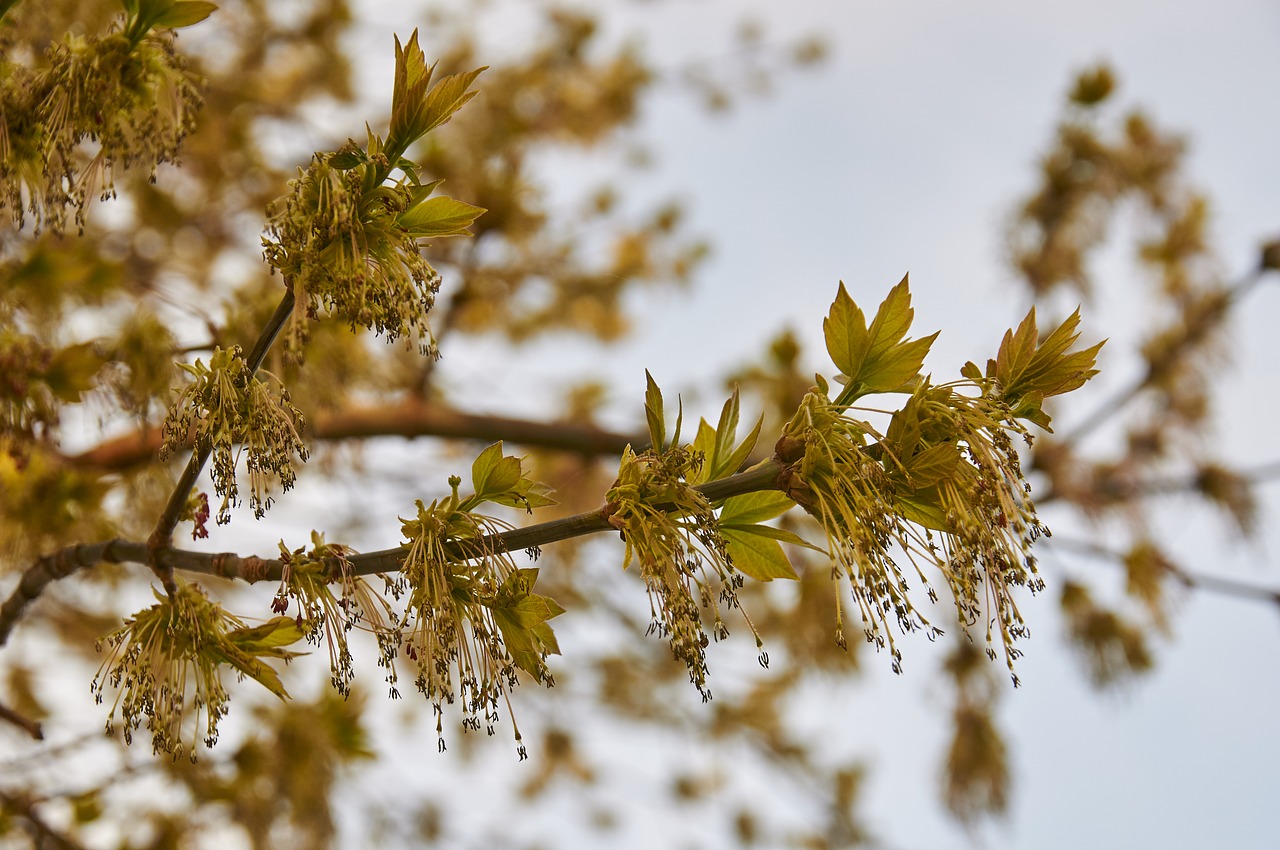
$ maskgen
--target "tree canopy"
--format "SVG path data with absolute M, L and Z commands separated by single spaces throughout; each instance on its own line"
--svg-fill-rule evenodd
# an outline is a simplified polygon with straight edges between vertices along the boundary
M 1152 531 L 1156 497 L 1172 493 L 1223 509 L 1246 536 L 1259 522 L 1254 486 L 1270 469 L 1235 469 L 1214 450 L 1214 385 L 1232 316 L 1280 261 L 1275 241 L 1225 276 L 1213 260 L 1207 199 L 1185 175 L 1185 142 L 1140 112 L 1114 109 L 1114 72 L 1101 65 L 1078 74 L 1036 176 L 1009 224 L 1009 260 L 1030 305 L 1021 321 L 957 363 L 929 355 L 942 330 L 918 327 L 909 277 L 869 290 L 830 281 L 833 301 L 811 321 L 825 351 L 805 352 L 795 331 L 780 330 L 705 409 L 648 373 L 634 384 L 632 426 L 605 426 L 606 389 L 585 379 L 537 417 L 485 398 L 486 374 L 569 332 L 613 344 L 630 331 L 637 297 L 659 285 L 690 282 L 709 253 L 672 202 L 636 213 L 625 182 L 593 191 L 575 210 L 553 202 L 540 161 L 548 156 L 617 157 L 646 97 L 674 81 L 716 108 L 822 58 L 820 41 L 775 42 L 747 27 L 731 61 L 663 75 L 634 46 L 609 43 L 589 13 L 539 6 L 536 38 L 498 63 L 468 12 L 433 10 L 420 31 L 409 21 L 376 62 L 346 51 L 354 16 L 341 1 L 306 3 L 287 14 L 262 2 L 68 2 L 0 4 L 0 181 L 4 184 L 0 353 L 0 630 L 4 734 L 26 735 L 0 785 L 0 833 L 19 846 L 189 847 L 232 834 L 254 846 L 329 846 L 340 836 L 338 798 L 390 735 L 429 751 L 446 772 L 524 771 L 521 793 L 534 806 L 560 781 L 590 788 L 608 766 L 608 738 L 682 727 L 818 796 L 822 816 L 779 828 L 764 804 L 735 808 L 729 840 L 837 847 L 874 842 L 856 806 L 864 766 L 830 760 L 788 720 L 801 693 L 870 664 L 901 670 L 919 634 L 946 647 L 941 677 L 952 721 L 940 793 L 950 812 L 970 825 L 1007 808 L 1013 780 L 997 712 L 1040 606 L 1057 605 L 1087 677 L 1102 689 L 1134 679 L 1155 664 L 1154 639 L 1176 628 L 1175 589 L 1184 585 L 1276 601 L 1266 589 L 1202 576 Z M 1092 262 L 1121 209 L 1133 215 L 1137 258 L 1149 274 L 1132 377 L 1073 406 L 1069 398 L 1096 375 L 1102 335 L 1091 331 Z M 447 842 L 449 814 L 426 803 L 409 813 L 370 801 L 358 817 L 401 841 Z M 1039 568 L 1045 548 L 1113 564 L 1125 583 L 1119 598 Z M 94 710 L 108 735 L 67 741 L 55 729 Z M 1045 509 L 1106 531 L 1051 539 Z M 380 101 L 356 95 L 354 72 L 385 66 Z M 272 518 L 292 499 L 314 506 L 307 528 Z M 676 795 L 691 800 L 718 793 L 698 776 L 676 777 Z M 608 830 L 614 812 L 600 804 L 572 814 Z M 358 494 L 348 515 L 325 508 L 335 491 Z M 488 340 L 503 347 L 490 362 L 464 353 Z M 707 341 L 665 340 L 697 359 Z

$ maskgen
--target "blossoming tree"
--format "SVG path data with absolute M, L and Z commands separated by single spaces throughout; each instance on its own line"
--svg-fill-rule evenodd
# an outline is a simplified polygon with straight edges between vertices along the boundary
M 541 423 L 462 414 L 429 392 L 446 334 L 497 329 L 513 338 L 582 325 L 606 338 L 619 332 L 626 288 L 689 272 L 702 253 L 681 241 L 673 211 L 621 233 L 602 268 L 559 240 L 530 196 L 531 177 L 520 152 L 557 137 L 594 145 L 627 120 L 649 73 L 627 53 L 593 66 L 581 50 L 593 35 L 589 18 L 552 14 L 553 43 L 522 66 L 471 68 L 469 44 L 430 64 L 416 33 L 395 41 L 390 120 L 313 156 L 291 178 L 248 140 L 256 119 L 295 119 L 309 96 L 345 94 L 346 76 L 326 60 L 254 87 L 236 79 L 234 62 L 197 73 L 179 48 L 176 30 L 197 36 L 215 5 L 194 0 L 127 0 L 83 15 L 80 28 L 23 2 L 0 4 L 0 178 L 8 223 L 0 314 L 0 484 L 2 568 L 13 577 L 0 604 L 0 641 L 43 628 L 53 640 L 101 653 L 93 690 L 110 732 L 129 744 L 138 733 L 197 797 L 234 795 L 235 783 L 200 766 L 216 756 L 220 725 L 241 699 L 253 699 L 234 679 L 252 679 L 280 701 L 278 746 L 306 748 L 338 763 L 365 753 L 359 734 L 361 693 L 418 691 L 431 707 L 440 750 L 455 732 L 509 724 L 521 759 L 518 682 L 554 685 L 555 618 L 600 601 L 584 588 L 599 562 L 583 563 L 571 541 L 606 533 L 624 544 L 615 568 L 636 576 L 649 604 L 648 629 L 709 701 L 709 652 L 713 641 L 744 629 L 769 669 L 771 641 L 781 640 L 791 659 L 839 657 L 850 636 L 883 650 L 895 670 L 903 660 L 898 638 L 907 632 L 960 635 L 951 665 L 958 684 L 949 802 L 958 813 L 1000 808 L 1006 779 L 978 658 L 1002 658 L 1015 682 L 1022 603 L 1043 588 L 1034 549 L 1047 530 L 1025 470 L 1029 458 L 1050 498 L 1101 511 L 1131 498 L 1114 485 L 1168 454 L 1167 434 L 1195 427 L 1197 353 L 1251 282 L 1230 289 L 1189 275 L 1203 204 L 1175 189 L 1178 148 L 1136 118 L 1105 143 L 1084 118 L 1066 126 L 1017 232 L 1018 261 L 1034 289 L 1083 284 L 1087 206 L 1128 194 L 1149 203 L 1166 237 L 1148 248 L 1176 312 L 1145 349 L 1149 373 L 1108 411 L 1153 394 L 1168 415 L 1134 427 L 1129 457 L 1097 465 L 1082 479 L 1076 432 L 1053 440 L 1047 400 L 1079 389 L 1092 375 L 1101 342 L 1081 342 L 1079 312 L 1042 327 L 1035 310 L 974 360 L 933 374 L 924 363 L 937 333 L 913 336 L 912 296 L 905 277 L 878 304 L 857 304 L 841 283 L 822 325 L 830 367 L 813 378 L 797 375 L 795 343 L 780 339 L 769 367 L 743 376 L 744 390 L 758 393 L 760 417 L 745 420 L 736 388 L 714 421 L 687 421 L 650 376 L 643 397 L 647 434 L 619 436 L 590 424 Z M 184 547 L 175 535 L 208 536 L 208 523 L 271 522 L 271 503 L 294 486 L 316 445 L 383 434 L 480 438 L 467 474 L 451 476 L 406 506 L 386 549 L 360 552 L 334 540 L 334 529 L 313 530 L 309 545 L 233 554 Z M 1148 664 L 1141 630 L 1093 602 L 1081 585 L 1062 594 L 1099 681 Z M 290 51 L 295 62 L 318 62 L 305 48 L 335 40 L 345 18 L 319 3 L 300 29 L 249 3 L 225 23 L 245 52 Z M 1160 587 L 1176 566 L 1148 539 L 1122 555 L 1133 591 L 1161 619 Z M 260 219 L 262 268 L 228 291 L 212 271 L 219 256 L 245 252 L 235 223 L 246 211 L 267 210 Z M 65 585 L 95 588 L 95 593 L 151 585 L 154 599 L 134 614 L 84 599 L 61 616 L 41 600 Z M 333 695 L 291 702 L 281 664 L 324 646 Z M 38 738 L 42 668 L 18 665 L 12 700 L 0 708 L 8 724 Z M 333 783 L 281 779 L 300 832 L 322 841 L 333 832 L 326 803 L 322 823 L 299 825 Z M 1241 477 L 1206 461 L 1194 487 L 1249 519 L 1247 487 Z M 63 450 L 68 431 L 85 423 L 84 412 L 129 431 L 76 455 Z M 75 845 L 42 819 L 33 800 L 3 789 L 6 814 L 44 839 Z M 1081 77 L 1072 102 L 1083 117 L 1113 86 L 1104 71 Z M 240 744 L 241 773 L 273 776 L 262 744 Z M 282 815 L 244 802 L 243 823 L 255 841 Z M 170 324 L 177 306 L 198 305 L 180 320 L 209 338 L 187 347 Z M 790 612 L 760 584 L 794 582 L 802 600 Z M 221 580 L 267 584 L 275 593 L 243 595 Z M 541 302 L 512 303 L 535 291 L 535 281 L 552 281 Z M 574 475 L 556 467 L 557 451 L 580 458 Z M 287 744 L 300 723 L 325 738 Z M 360 641 L 374 649 L 374 670 L 358 665 Z M 596 489 L 596 457 L 614 458 Z M 608 218 L 610 201 L 600 197 L 595 219 Z

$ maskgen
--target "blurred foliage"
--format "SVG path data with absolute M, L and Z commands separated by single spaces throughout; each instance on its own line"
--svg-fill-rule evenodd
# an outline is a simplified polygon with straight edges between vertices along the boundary
M 201 394 L 173 364 L 251 345 L 283 291 L 260 256 L 267 209 L 295 240 L 310 233 L 277 198 L 353 170 L 322 114 L 351 110 L 361 58 L 346 51 L 358 21 L 344 0 L 229 1 L 197 27 L 148 35 L 114 26 L 119 9 L 101 0 L 0 3 L 0 173 L 10 188 L 0 245 L 0 570 L 7 578 L 72 541 L 146 537 L 176 474 L 154 456 L 165 415 L 178 393 Z M 1212 208 L 1184 177 L 1184 142 L 1139 113 L 1115 111 L 1116 75 L 1105 67 L 1083 71 L 1068 91 L 1066 111 L 1009 232 L 1010 260 L 1048 327 L 1075 327 L 1058 309 L 1062 293 L 1087 299 L 1096 288 L 1091 261 L 1125 210 L 1136 220 L 1137 260 L 1149 273 L 1134 383 L 1055 417 L 1056 435 L 1041 435 L 1020 457 L 1038 487 L 1037 506 L 1118 530 L 1110 546 L 1051 540 L 1054 559 L 1103 558 L 1123 570 L 1124 592 L 1106 600 L 1075 577 L 1060 582 L 1063 625 L 1088 680 L 1102 687 L 1131 681 L 1157 663 L 1156 639 L 1176 630 L 1171 591 L 1194 577 L 1150 532 L 1154 499 L 1176 492 L 1222 508 L 1243 533 L 1257 527 L 1251 476 L 1214 458 L 1208 431 L 1230 314 L 1264 271 L 1280 267 L 1274 242 L 1255 271 L 1232 283 L 1221 276 L 1206 233 Z M 552 203 L 539 169 L 547 154 L 618 155 L 659 83 L 680 84 L 714 110 L 768 90 L 783 73 L 821 60 L 820 40 L 777 46 L 751 21 L 736 33 L 731 53 L 663 75 L 635 45 L 608 46 L 593 16 L 538 3 L 536 35 L 498 63 L 483 48 L 470 10 L 431 9 L 423 47 L 438 81 L 489 62 L 474 102 L 420 141 L 393 112 L 370 127 L 391 127 L 387 142 L 451 195 L 486 211 L 469 225 L 475 238 L 433 242 L 430 266 L 403 244 L 386 249 L 393 274 L 423 282 L 447 279 L 429 320 L 435 343 L 482 333 L 519 345 L 567 331 L 614 342 L 629 330 L 629 299 L 656 286 L 690 283 L 709 250 L 670 201 L 638 214 L 626 203 L 630 173 L 590 194 L 574 212 Z M 606 637 L 594 654 L 576 659 L 556 691 L 528 695 L 533 712 L 557 717 L 528 738 L 530 761 L 511 812 L 494 812 L 502 836 L 518 839 L 518 805 L 543 806 L 563 786 L 581 803 L 571 812 L 605 837 L 619 825 L 608 741 L 567 717 L 586 711 L 636 735 L 667 735 L 671 798 L 708 816 L 742 846 L 848 847 L 875 843 L 857 805 L 868 773 L 789 722 L 796 702 L 855 675 L 862 657 L 836 645 L 830 558 L 788 546 L 795 582 L 747 583 L 728 598 L 770 642 L 759 672 L 692 712 L 679 694 L 703 675 L 707 622 L 694 604 L 682 621 L 655 620 L 685 651 L 638 639 L 646 618 L 617 600 L 644 582 L 661 598 L 693 593 L 646 551 L 631 575 L 596 569 L 590 548 L 567 543 L 545 553 L 537 584 L 512 566 L 444 591 L 455 607 L 505 611 L 490 633 L 529 634 L 520 669 L 542 673 L 552 605 L 577 610 Z M 410 846 L 452 844 L 460 817 L 438 801 L 360 787 L 359 766 L 438 723 L 439 705 L 404 730 L 389 724 L 360 690 L 286 702 L 227 680 L 245 723 L 225 729 L 223 744 L 200 762 L 136 761 L 117 738 L 31 746 L 0 762 L 0 847 L 202 848 L 230 835 L 255 847 L 327 847 L 350 842 L 349 829 Z M 301 411 L 372 409 L 390 431 L 396 403 L 409 396 L 449 409 L 448 366 L 307 316 L 306 364 L 274 351 L 266 363 Z M 90 646 L 139 601 L 118 569 L 102 567 L 50 591 L 22 624 L 29 639 L 0 656 L 2 706 L 52 726 L 75 712 L 41 688 L 52 656 L 59 676 L 89 678 L 100 659 Z M 950 687 L 953 736 L 942 758 L 942 801 L 965 823 L 1005 810 L 1016 788 L 995 710 L 1004 686 L 985 659 L 988 639 L 976 596 L 946 628 L 951 644 L 940 674 Z M 795 333 L 783 330 L 733 376 L 745 408 L 763 415 L 762 433 L 779 433 L 802 405 L 813 379 Z M 533 445 L 512 487 L 534 478 L 556 487 L 563 515 L 596 508 L 613 477 L 611 462 Z M 886 369 L 846 333 L 877 334 L 845 306 L 833 314 L 850 397 L 912 379 L 930 339 L 884 338 L 905 362 Z M 1055 363 L 1018 358 L 1053 346 L 1030 320 L 974 382 L 1025 379 L 1025 414 L 1043 416 Z M 756 767 L 812 804 L 809 818 L 787 821 L 725 776 Z M 298 598 L 297 632 L 323 637 L 308 620 L 317 606 L 345 612 L 350 629 L 372 628 L 343 597 L 307 598 L 297 576 L 274 602 Z M 101 468 L 80 454 L 87 433 L 104 439 L 125 429 L 139 436 L 131 460 Z M 437 540 L 434 524 L 475 522 L 454 496 L 404 522 L 410 539 Z M 244 651 L 241 672 L 283 692 L 255 655 L 286 653 L 230 619 Z M 664 461 L 636 441 L 633 484 L 695 498 L 677 482 L 653 482 Z M 604 391 L 584 383 L 569 391 L 559 422 L 591 422 Z M 208 4 L 130 0 L 131 21 L 154 12 L 179 25 Z M 452 782 L 486 782 L 465 738 L 456 761 L 440 764 Z M 462 677 L 486 647 L 465 642 L 461 625 L 446 655 Z M 195 414 L 170 427 L 169 449 L 180 449 L 184 432 L 232 447 L 232 433 L 201 435 Z M 485 670 L 484 701 L 495 704 L 517 672 Z M 302 473 L 363 487 L 359 472 L 321 463 Z M 792 512 L 772 530 L 822 539 L 809 519 Z M 670 528 L 657 548 L 679 552 L 699 527 Z M 691 738 L 716 752 L 712 769 L 682 751 Z M 275 252 L 284 276 L 303 274 L 297 255 Z M 344 688 L 345 638 L 329 644 Z M 1001 447 L 1001 468 L 1017 479 L 1017 453 Z M 312 148 L 336 151 L 305 172 Z M 397 188 L 419 204 L 416 178 Z M 89 106 L 96 102 L 113 110 L 104 124 Z M 68 210 L 83 234 L 63 234 Z M 1095 449 L 1095 431 L 1121 436 Z

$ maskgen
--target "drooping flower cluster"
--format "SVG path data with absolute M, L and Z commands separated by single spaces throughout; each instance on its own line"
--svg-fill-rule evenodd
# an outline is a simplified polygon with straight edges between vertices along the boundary
M 1025 430 L 997 400 L 961 396 L 950 387 L 934 387 L 922 380 L 883 436 L 830 402 L 824 386 L 807 396 L 778 446 L 778 458 L 787 463 L 788 494 L 802 505 L 824 526 L 837 576 L 847 578 L 867 629 L 868 640 L 891 649 L 896 670 L 902 658 L 894 645 L 892 624 L 905 633 L 923 628 L 938 634 L 911 600 L 909 579 L 900 561 L 905 561 L 931 598 L 936 597 L 924 567 L 938 569 L 949 586 L 961 621 L 971 624 L 987 623 L 989 642 L 995 627 L 1009 662 L 1018 656 L 1012 642 L 1026 633 L 1012 593 L 1014 587 L 1043 588 L 1030 550 L 1033 542 L 1048 530 L 1038 521 L 1009 431 Z
M 734 569 L 711 502 L 690 483 L 704 459 L 702 453 L 673 445 L 662 451 L 650 450 L 638 455 L 629 448 L 624 452 L 617 479 L 605 498 L 608 521 L 619 530 L 625 543 L 624 569 L 637 562 L 648 593 L 652 619 L 649 631 L 669 640 L 674 656 L 688 667 L 690 679 L 706 700 L 711 698 L 707 685 L 706 649 L 709 641 L 703 622 L 703 610 L 709 610 L 714 618 L 713 633 L 718 640 L 728 635 L 719 606 L 738 609 L 737 591 L 743 584 L 742 576 Z
M 393 340 L 403 335 L 416 335 L 424 355 L 435 348 L 426 317 L 433 306 L 441 278 L 421 254 L 415 237 L 394 224 L 396 218 L 411 202 L 409 187 L 380 187 L 380 192 L 365 194 L 365 167 L 343 167 L 343 154 L 317 154 L 308 168 L 290 183 L 291 192 L 272 209 L 265 246 L 265 260 L 282 274 L 295 295 L 298 318 L 316 316 L 322 308 L 352 325 L 370 328 Z M 296 357 L 305 334 L 305 325 L 298 319 L 290 326 L 287 346 Z
M 833 578 L 848 580 L 866 630 L 866 638 L 878 646 L 889 646 L 897 670 L 902 656 L 895 646 L 891 620 L 905 633 L 930 626 L 911 601 L 908 580 L 895 557 L 899 544 L 912 540 L 912 526 L 897 508 L 892 481 L 868 445 L 869 424 L 850 419 L 828 399 L 825 385 L 816 390 L 806 395 L 775 449 L 778 459 L 789 465 L 784 473 L 785 493 L 812 514 L 827 533 L 828 550 L 833 560 Z M 843 606 L 837 596 L 836 641 L 845 646 Z M 912 560 L 916 576 L 927 586 L 926 576 Z
M 86 207 L 94 198 L 113 195 L 114 168 L 140 166 L 154 172 L 159 164 L 173 160 L 184 137 L 192 130 L 203 99 L 184 59 L 174 49 L 172 34 L 155 34 L 151 29 L 181 27 L 196 23 L 214 10 L 211 3 L 184 3 L 180 14 L 163 13 L 146 21 L 127 16 L 123 28 L 106 35 L 71 35 L 50 47 L 41 69 L 0 60 L 0 205 L 8 205 L 13 222 L 20 228 L 29 212 L 38 230 L 45 225 L 59 232 L 64 228 L 67 208 L 74 208 L 77 225 L 83 227 Z M 80 148 L 85 141 L 95 143 L 92 154 Z
M 539 574 L 536 568 L 518 568 L 511 554 L 493 536 L 511 527 L 500 520 L 473 512 L 484 501 L 532 506 L 550 503 L 523 474 L 519 458 L 502 456 L 500 443 L 484 451 L 473 466 L 474 496 L 459 497 L 460 477 L 450 477 L 451 497 L 426 505 L 419 500 L 414 518 L 401 519 L 407 549 L 400 573 L 407 596 L 404 620 L 405 652 L 417 667 L 416 687 L 435 707 L 440 745 L 443 750 L 443 705 L 460 702 L 464 730 L 478 730 L 482 724 L 490 735 L 499 717 L 499 700 L 507 701 L 507 692 L 518 684 L 517 669 L 526 671 L 539 683 L 554 684 L 545 658 L 560 651 L 548 621 L 564 611 L 554 600 L 531 592 Z M 514 732 L 522 759 L 525 752 L 513 717 Z
M 255 679 L 282 699 L 288 696 L 275 671 L 263 661 L 263 657 L 290 659 L 296 654 L 282 648 L 298 640 L 302 634 L 291 619 L 281 617 L 252 628 L 211 601 L 197 585 L 179 582 L 172 598 L 156 591 L 157 604 L 140 612 L 104 640 L 109 652 L 91 686 L 100 703 L 107 686 L 121 689 L 108 715 L 107 732 L 114 731 L 116 712 L 120 712 L 125 740 L 132 743 L 132 733 L 144 725 L 152 734 L 153 751 L 169 753 L 176 761 L 185 751 L 194 759 L 201 732 L 200 716 L 204 714 L 203 739 L 207 747 L 217 742 L 219 721 L 227 714 L 228 695 L 221 676 L 227 665 L 241 675 Z M 184 743 L 184 722 L 194 712 L 195 724 L 188 742 Z
M 309 453 L 298 432 L 304 423 L 301 413 L 291 404 L 287 390 L 281 385 L 278 399 L 264 382 L 251 372 L 238 345 L 228 349 L 216 348 L 207 367 L 199 358 L 194 365 L 179 364 L 194 380 L 183 391 L 163 424 L 162 458 L 181 449 L 189 438 L 198 452 L 212 451 L 212 475 L 216 494 L 223 497 L 216 521 L 221 525 L 230 521 L 230 508 L 238 503 L 236 465 L 243 450 L 250 481 L 250 504 L 259 519 L 272 502 L 270 491 L 272 477 L 278 478 L 284 491 L 290 489 L 295 481 L 294 458 L 305 461 Z
M 392 341 L 404 336 L 416 337 L 422 354 L 435 354 L 435 344 L 427 319 L 440 284 L 439 274 L 421 254 L 419 240 L 468 234 L 468 227 L 485 210 L 447 197 L 429 197 L 441 181 L 419 182 L 416 164 L 403 156 L 412 143 L 443 123 L 476 94 L 467 90 L 481 70 L 443 78 L 430 88 L 433 67 L 427 67 L 415 35 L 404 48 L 397 42 L 396 82 L 390 131 L 385 141 L 370 131 L 364 148 L 352 140 L 338 152 L 317 154 L 270 210 L 263 255 L 272 268 L 280 272 L 295 296 L 295 313 L 285 342 L 289 356 L 299 360 L 306 337 L 305 319 L 316 317 L 322 308 L 351 325 L 372 329 Z
M 1013 588 L 1043 589 L 1030 548 L 1048 530 L 1037 518 L 1012 435 L 1031 440 L 1025 421 L 1047 428 L 1050 421 L 1042 406 L 1045 398 L 1075 389 L 1091 377 L 1098 346 L 1072 352 L 1079 318 L 1075 314 L 1041 341 L 1033 313 L 1003 340 L 998 357 L 990 362 L 985 374 L 970 362 L 962 371 L 966 380 L 937 387 L 918 373 L 933 337 L 905 341 L 913 313 L 905 280 L 888 295 L 870 324 L 842 287 L 825 325 L 828 350 L 843 373 L 844 387 L 833 402 L 824 380 L 807 395 L 776 446 L 776 457 L 786 466 L 781 479 L 786 493 L 818 520 L 826 534 L 835 577 L 847 579 L 862 616 L 868 641 L 891 648 L 895 670 L 902 658 L 894 646 L 893 623 L 904 633 L 923 628 L 939 634 L 913 604 L 904 559 L 932 599 L 936 598 L 924 567 L 936 568 L 947 581 L 962 623 L 986 625 L 989 656 L 997 632 L 1010 668 L 1019 653 L 1011 644 L 1027 633 L 1013 595 Z M 890 392 L 909 396 L 882 435 L 868 422 L 855 418 L 853 403 L 863 395 Z M 837 640 L 844 640 L 838 613 Z
M 294 619 L 304 638 L 318 647 L 322 640 L 326 641 L 331 665 L 333 687 L 344 696 L 348 696 L 354 676 L 353 660 L 348 646 L 347 633 L 362 624 L 381 636 L 391 631 L 391 610 L 386 601 L 370 587 L 365 578 L 352 574 L 348 558 L 354 552 L 344 545 L 325 543 L 324 534 L 312 531 L 312 548 L 287 549 L 282 540 L 280 547 L 283 575 L 272 609 L 278 615 L 287 615 L 290 599 L 296 600 L 298 609 Z M 328 566 L 326 560 L 336 560 L 340 566 L 336 575 Z M 335 582 L 338 586 L 336 595 L 332 586 Z

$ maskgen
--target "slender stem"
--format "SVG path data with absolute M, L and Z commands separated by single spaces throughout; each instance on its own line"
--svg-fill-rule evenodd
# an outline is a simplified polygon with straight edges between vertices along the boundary
M 156 552 L 170 545 L 173 532 L 177 525 L 192 488 L 212 453 L 212 445 L 194 452 L 173 490 L 166 506 L 159 518 L 148 544 Z M 293 289 L 289 287 L 247 357 L 247 362 L 251 376 L 260 368 L 269 350 L 292 313 L 294 302 Z M 151 564 L 161 579 L 167 592 L 171 595 L 177 590 L 172 575 L 172 567 L 165 567 L 154 559 Z
M 1160 373 L 1160 369 L 1153 365 L 1149 365 L 1139 378 L 1119 390 L 1063 435 L 1061 443 L 1068 446 L 1076 445 L 1103 424 L 1116 416 L 1120 410 L 1128 405 L 1153 383 Z M 1196 330 L 1203 331 L 1226 314 L 1228 310 L 1250 292 L 1261 278 L 1264 269 L 1257 268 L 1226 290 L 1221 302 L 1212 310 L 1201 316 Z
M 8 723 L 21 729 L 34 740 L 44 740 L 44 735 L 40 723 L 1 703 L 0 704 L 0 720 Z
M 1190 572 L 1176 567 L 1170 572 L 1173 577 L 1187 587 L 1203 589 L 1222 595 L 1268 602 L 1280 605 L 1280 590 L 1223 577 L 1197 572 Z M 1044 543 L 1051 548 L 1121 565 L 1125 559 L 1124 554 L 1092 541 L 1055 536 Z

